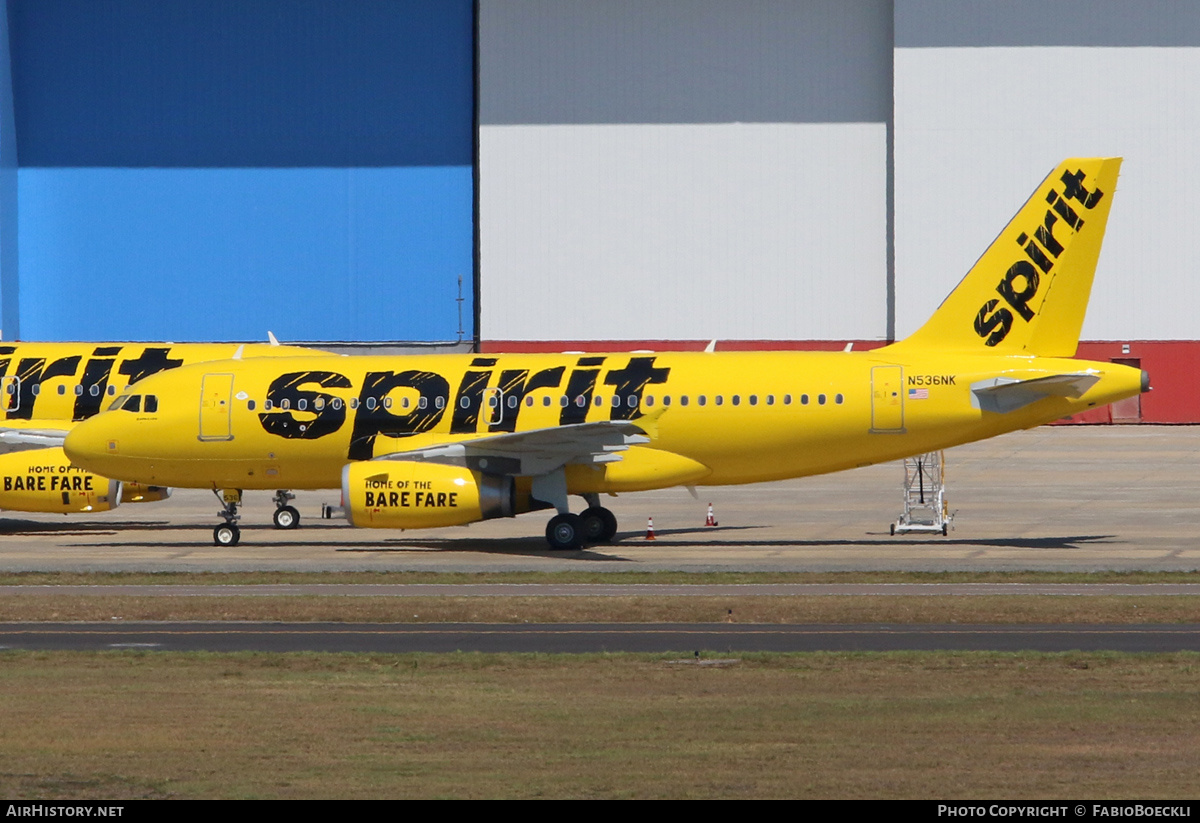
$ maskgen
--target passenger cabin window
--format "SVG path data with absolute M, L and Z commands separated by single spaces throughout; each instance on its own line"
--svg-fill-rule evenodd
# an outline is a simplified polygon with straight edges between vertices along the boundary
M 57 389 L 57 393 L 61 396 L 66 394 L 66 385 L 59 385 Z

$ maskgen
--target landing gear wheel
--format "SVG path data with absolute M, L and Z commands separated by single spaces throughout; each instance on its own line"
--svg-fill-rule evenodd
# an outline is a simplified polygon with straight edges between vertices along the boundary
M 587 509 L 579 516 L 581 521 L 583 540 L 587 543 L 607 543 L 612 541 L 617 531 L 617 521 L 615 515 L 609 510 L 600 506 L 594 506 Z
M 300 517 L 298 512 L 293 506 L 283 506 L 275 510 L 273 517 L 273 521 L 276 528 L 281 529 L 293 529 L 299 527 Z
M 213 533 L 214 543 L 218 546 L 236 546 L 240 538 L 240 529 L 234 524 L 223 524 L 216 526 Z
M 577 550 L 583 547 L 583 530 L 580 516 L 568 513 L 557 515 L 550 520 L 546 529 L 546 538 L 552 550 Z

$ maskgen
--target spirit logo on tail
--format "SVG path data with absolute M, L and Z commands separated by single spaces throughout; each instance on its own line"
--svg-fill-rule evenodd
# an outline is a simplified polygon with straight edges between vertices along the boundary
M 996 288 L 1006 304 L 1026 322 L 1031 322 L 1036 314 L 1029 304 L 1038 291 L 1040 281 L 1038 270 L 1047 275 L 1067 246 L 1054 236 L 1054 228 L 1060 217 L 1071 232 L 1079 233 L 1085 224 L 1066 200 L 1074 200 L 1084 209 L 1093 210 L 1105 194 L 1100 189 L 1088 190 L 1083 186 L 1084 176 L 1081 170 L 1062 172 L 1061 179 L 1065 189 L 1061 194 L 1052 188 L 1045 197 L 1050 206 L 1045 212 L 1041 225 L 1033 232 L 1037 243 L 1024 231 L 1015 239 L 1029 259 L 1016 261 L 1006 272 Z M 987 301 L 979 310 L 974 323 L 975 332 L 991 347 L 1003 341 L 1008 334 L 1014 321 L 1013 313 L 1007 308 L 997 308 L 999 301 L 993 298 Z

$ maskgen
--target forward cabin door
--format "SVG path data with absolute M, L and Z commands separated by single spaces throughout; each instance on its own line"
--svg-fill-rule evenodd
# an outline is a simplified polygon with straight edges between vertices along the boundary
M 903 367 L 887 365 L 873 367 L 871 372 L 872 392 L 872 433 L 900 433 L 904 431 L 903 375 Z
M 231 428 L 231 405 L 234 374 L 207 374 L 203 378 L 199 419 L 199 439 L 203 441 L 225 441 L 233 439 Z

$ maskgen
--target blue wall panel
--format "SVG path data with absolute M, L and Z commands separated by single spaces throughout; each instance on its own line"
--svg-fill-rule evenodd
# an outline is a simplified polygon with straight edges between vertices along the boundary
M 457 330 L 456 277 L 464 277 L 465 323 L 470 321 L 472 175 L 468 167 L 348 169 L 21 169 L 19 175 L 21 336 L 25 339 L 164 339 L 181 341 L 263 339 L 268 328 L 283 340 L 453 340 Z
M 7 0 L 0 0 L 0 338 L 7 329 L 9 338 L 15 336 L 19 330 L 19 308 L 16 273 L 18 269 L 17 240 L 17 161 L 15 127 L 13 112 L 13 95 Z
M 463 278 L 465 332 L 473 334 L 473 4 L 468 0 L 175 0 L 9 0 L 17 152 L 18 265 L 1 270 L 6 294 L 17 289 L 22 339 L 261 339 L 268 328 L 284 339 L 349 340 L 450 340 L 458 335 L 457 278 Z

